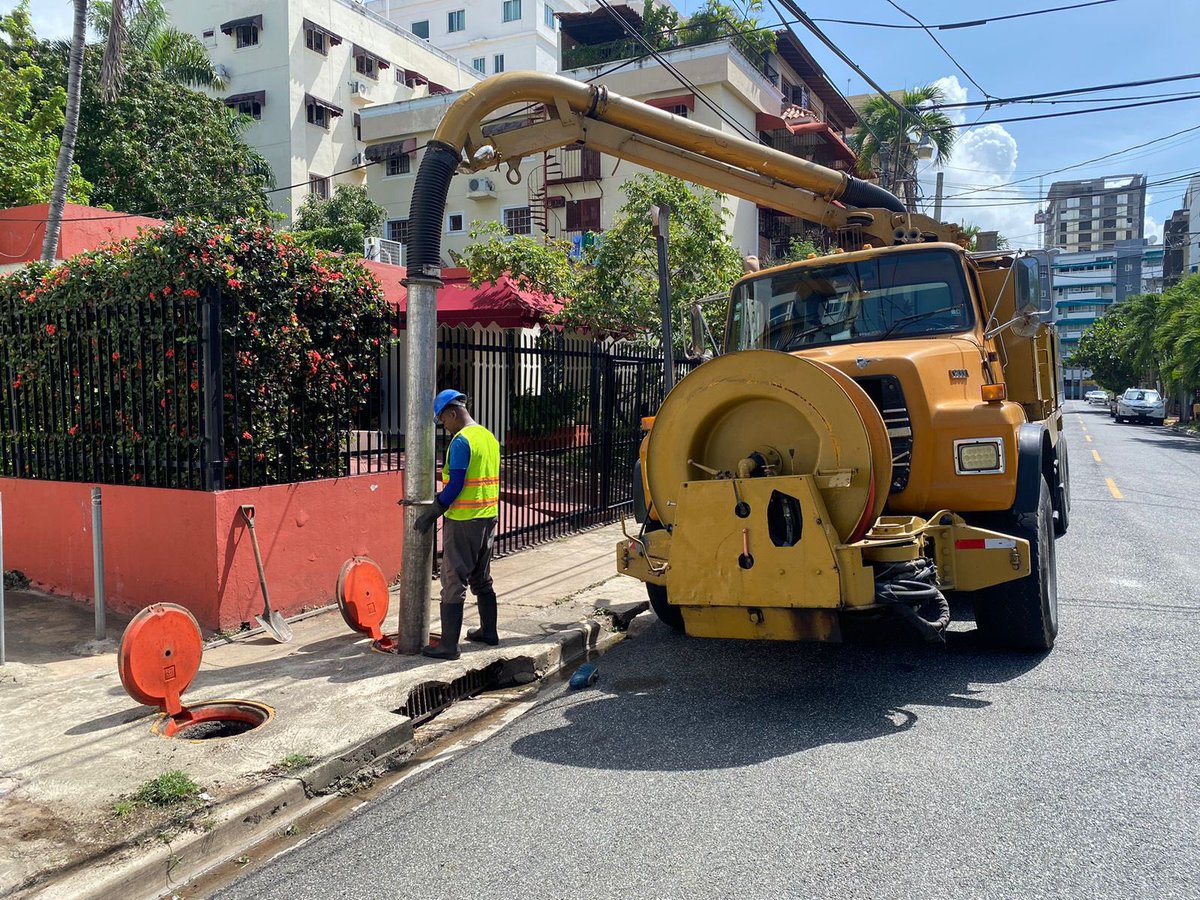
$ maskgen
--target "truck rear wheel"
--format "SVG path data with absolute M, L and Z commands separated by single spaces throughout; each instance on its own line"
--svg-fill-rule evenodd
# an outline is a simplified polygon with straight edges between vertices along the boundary
M 1053 647 L 1058 627 L 1056 563 L 1054 529 L 1054 515 L 1050 487 L 1043 477 L 1041 483 L 1037 510 L 1014 517 L 1009 527 L 998 529 L 1029 541 L 1031 552 L 1031 573 L 1020 580 L 1004 583 L 981 591 L 974 604 L 977 627 L 982 638 L 988 643 L 1007 649 L 1026 651 L 1047 651 Z
M 658 619 L 673 630 L 679 632 L 684 632 L 684 623 L 682 613 L 679 607 L 669 603 L 666 588 L 660 585 L 647 583 L 646 586 L 649 602 Z

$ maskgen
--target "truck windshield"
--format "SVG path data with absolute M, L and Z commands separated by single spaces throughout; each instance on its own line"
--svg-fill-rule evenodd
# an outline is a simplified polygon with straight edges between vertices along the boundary
M 727 342 L 727 349 L 773 349 L 787 352 L 813 346 L 905 336 L 957 333 L 972 327 L 974 320 L 962 267 L 956 254 L 945 249 L 923 252 L 889 253 L 870 259 L 846 263 L 831 262 L 795 268 L 740 283 L 732 294 Z

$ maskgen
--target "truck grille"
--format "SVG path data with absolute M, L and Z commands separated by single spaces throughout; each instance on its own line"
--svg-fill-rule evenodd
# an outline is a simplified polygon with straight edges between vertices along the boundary
M 861 386 L 881 413 L 890 438 L 893 463 L 893 470 L 890 494 L 902 491 L 907 487 L 911 470 L 913 440 L 911 422 L 903 392 L 898 378 L 890 375 L 855 378 L 856 382 Z

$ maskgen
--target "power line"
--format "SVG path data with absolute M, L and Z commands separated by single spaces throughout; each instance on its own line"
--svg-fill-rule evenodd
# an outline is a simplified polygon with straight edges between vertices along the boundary
M 909 18 L 921 28 L 955 66 L 985 97 L 992 98 L 992 94 L 983 88 L 966 70 L 941 42 L 932 30 L 928 27 L 915 16 L 900 6 L 893 0 L 886 0 L 890 5 L 899 12 Z
M 1077 110 L 1071 110 L 1053 113 L 1044 113 L 1030 116 L 1012 117 L 989 120 L 985 122 L 957 123 L 930 129 L 932 131 L 940 131 L 973 127 L 978 124 L 986 125 L 995 124 L 1001 124 L 1058 118 L 1102 112 L 1106 112 L 1200 99 L 1200 92 L 1172 98 Z
M 1063 6 L 973 20 L 924 26 L 854 20 L 848 20 L 828 18 L 814 19 L 815 22 L 842 24 L 900 30 L 934 29 L 939 30 L 950 30 L 982 26 L 991 23 L 1095 6 L 1116 2 L 1116 0 L 1090 0 L 1090 1 Z
M 1078 168 L 1098 162 L 1157 143 L 1172 139 L 1184 134 L 1200 130 L 1200 125 L 1196 125 L 1138 144 L 1081 162 L 991 187 L 979 188 L 966 192 L 961 195 L 952 195 L 944 199 L 952 199 L 995 188 L 1012 186 Z
M 1059 97 L 1167 83 L 1200 78 L 1200 73 L 1190 73 L 1159 78 L 1122 82 L 1090 87 L 1068 89 L 1004 98 L 993 98 L 988 100 L 953 103 L 933 104 L 931 108 L 942 110 L 983 106 L 988 107 L 1006 105 L 1019 102 L 1027 102 L 1049 98 Z

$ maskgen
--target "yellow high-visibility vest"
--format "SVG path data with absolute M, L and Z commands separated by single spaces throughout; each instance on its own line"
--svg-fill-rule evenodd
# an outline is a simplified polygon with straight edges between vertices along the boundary
M 500 448 L 498 441 L 487 428 L 477 424 L 463 428 L 456 437 L 461 436 L 468 441 L 470 449 L 470 459 L 463 488 L 445 514 L 446 518 L 463 521 L 481 518 L 494 518 L 498 517 Z M 449 453 L 443 467 L 443 482 L 449 482 Z

